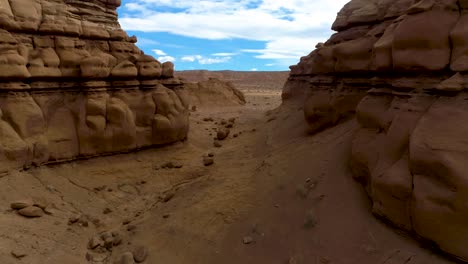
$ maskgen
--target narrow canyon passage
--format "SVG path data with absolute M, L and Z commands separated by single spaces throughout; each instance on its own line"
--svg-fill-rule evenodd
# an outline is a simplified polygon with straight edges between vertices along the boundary
M 49 215 L 33 219 L 20 218 L 12 211 L 2 211 L 0 219 L 0 247 L 19 252 L 27 252 L 27 256 L 18 261 L 2 250 L 1 263 L 85 263 L 87 258 L 89 263 L 124 263 L 121 257 L 124 252 L 141 248 L 147 254 L 145 263 L 204 263 L 392 263 L 451 263 L 421 248 L 410 239 L 401 236 L 370 215 L 369 202 L 361 187 L 353 181 L 345 161 L 348 155 L 350 138 L 357 127 L 354 121 L 349 121 L 334 128 L 313 136 L 307 135 L 301 107 L 294 105 L 286 105 L 276 108 L 280 103 L 279 91 L 269 92 L 250 91 L 246 93 L 248 103 L 244 106 L 199 109 L 190 114 L 191 130 L 187 141 L 163 148 L 62 164 L 3 175 L 0 179 L 0 202 L 4 209 L 13 200 L 28 196 L 44 199 L 51 203 Z M 94 239 L 107 232 L 115 233 L 122 241 L 108 249 L 91 250 Z M 213 144 L 214 130 L 235 117 L 229 136 L 216 148 Z M 205 167 L 206 154 L 213 156 L 213 164 Z

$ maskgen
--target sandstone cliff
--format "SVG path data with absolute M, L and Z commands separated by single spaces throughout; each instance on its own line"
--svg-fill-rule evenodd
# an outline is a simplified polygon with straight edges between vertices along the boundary
M 120 0 L 0 0 L 0 172 L 10 169 L 58 161 L 124 151 L 182 140 L 186 137 L 188 129 L 188 103 L 180 82 L 173 78 L 173 64 L 169 62 L 162 64 L 135 47 L 136 37 L 130 37 L 121 29 L 117 19 L 116 9 L 120 4 Z
M 315 50 L 301 60 L 299 64 L 291 67 L 291 74 L 282 94 L 285 102 L 299 101 L 304 102 L 305 116 L 312 132 L 334 125 L 344 118 L 355 116 L 361 127 L 354 136 L 350 165 L 356 179 L 363 183 L 372 201 L 372 209 L 375 214 L 422 239 L 430 241 L 444 251 L 468 262 L 468 252 L 465 246 L 468 242 L 468 144 L 465 138 L 468 133 L 468 102 L 467 84 L 468 58 L 468 1 L 458 0 L 353 0 L 340 11 L 332 29 L 337 31 L 327 42 L 318 44 Z

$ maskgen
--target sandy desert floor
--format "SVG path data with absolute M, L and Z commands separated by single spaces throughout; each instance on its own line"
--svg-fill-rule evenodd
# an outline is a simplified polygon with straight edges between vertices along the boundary
M 370 212 L 370 203 L 360 185 L 354 181 L 346 165 L 346 159 L 350 150 L 349 139 L 357 126 L 352 120 L 313 136 L 307 135 L 301 108 L 295 105 L 280 105 L 280 91 L 252 90 L 246 92 L 247 105 L 225 108 L 200 108 L 191 114 L 191 129 L 188 141 L 161 148 L 31 169 L 0 176 L 0 263 L 133 263 L 120 258 L 124 252 L 137 250 L 142 255 L 148 255 L 143 263 L 186 264 L 252 263 L 261 264 L 404 264 L 453 263 L 425 249 L 408 237 L 395 231 L 373 217 Z M 29 198 L 41 201 L 49 214 L 39 218 L 26 219 L 10 209 L 10 202 Z M 215 130 L 231 118 L 235 118 L 235 122 L 227 139 L 220 141 L 221 147 L 214 147 Z M 100 240 L 105 234 L 121 239 L 105 246 Z M 214 164 L 205 167 L 203 158 L 212 153 Z

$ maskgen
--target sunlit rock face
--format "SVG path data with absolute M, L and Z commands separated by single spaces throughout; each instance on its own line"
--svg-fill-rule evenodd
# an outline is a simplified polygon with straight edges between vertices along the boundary
M 291 75 L 283 91 L 284 102 L 299 102 L 304 105 L 304 113 L 312 133 L 334 125 L 344 118 L 354 117 L 360 126 L 354 137 L 349 165 L 355 178 L 363 184 L 372 201 L 373 213 L 418 237 L 432 242 L 444 251 L 461 259 L 468 261 L 468 200 L 468 112 L 467 74 L 468 68 L 468 2 L 459 0 L 353 0 L 340 11 L 332 28 L 337 31 L 327 42 L 318 45 L 308 56 L 302 57 L 299 63 L 291 67 Z
M 185 140 L 188 130 L 188 105 L 182 83 L 173 77 L 174 67 L 172 63 L 162 64 L 144 53 L 135 46 L 136 38 L 127 36 L 118 23 L 116 10 L 121 0 L 93 0 L 89 1 L 75 0 L 0 0 L 0 172 L 28 166 L 112 153 L 122 152 Z

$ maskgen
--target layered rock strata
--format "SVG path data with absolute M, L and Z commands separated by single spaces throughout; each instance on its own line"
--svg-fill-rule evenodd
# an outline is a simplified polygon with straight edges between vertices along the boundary
M 173 78 L 174 65 L 169 62 L 162 64 L 150 56 L 146 55 L 135 46 L 136 38 L 130 37 L 121 29 L 117 19 L 116 9 L 120 4 L 120 0 L 0 0 L 0 171 L 59 161 L 125 151 L 183 140 L 188 133 L 188 101 L 181 82 Z
M 305 116 L 313 132 L 333 125 L 343 118 L 355 116 L 360 126 L 353 140 L 350 166 L 355 178 L 363 183 L 372 201 L 373 213 L 420 238 L 430 241 L 444 251 L 460 259 L 468 261 L 468 166 L 468 142 L 465 137 L 468 133 L 468 96 L 467 89 L 468 53 L 468 1 L 456 0 L 353 0 L 340 11 L 332 29 L 337 31 L 327 42 L 318 44 L 315 50 L 291 68 L 291 75 L 284 88 L 283 97 L 285 102 L 299 101 L 304 102 Z

